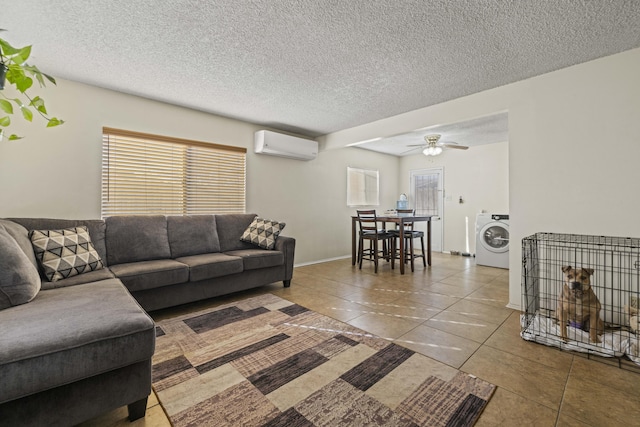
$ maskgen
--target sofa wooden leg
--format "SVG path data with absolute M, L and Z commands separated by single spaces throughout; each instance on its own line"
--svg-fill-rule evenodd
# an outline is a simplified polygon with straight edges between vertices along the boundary
M 128 405 L 128 412 L 129 416 L 128 417 L 131 422 L 144 417 L 146 413 L 146 410 L 148 397 L 145 398 Z
M 284 280 L 283 283 L 284 287 L 286 288 L 290 287 L 291 283 L 291 280 Z

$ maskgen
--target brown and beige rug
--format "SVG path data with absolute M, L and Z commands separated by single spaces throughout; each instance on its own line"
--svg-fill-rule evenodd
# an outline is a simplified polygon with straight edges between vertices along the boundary
M 454 369 L 443 369 L 441 364 L 425 356 L 359 329 L 269 294 L 159 322 L 157 326 L 157 340 L 153 366 L 153 387 L 173 426 L 470 426 L 474 424 L 494 391 L 494 385 Z

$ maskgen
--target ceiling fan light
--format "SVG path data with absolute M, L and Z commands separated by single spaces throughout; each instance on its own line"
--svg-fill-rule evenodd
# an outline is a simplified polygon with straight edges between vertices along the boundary
M 438 155 L 442 152 L 442 148 L 441 147 L 433 146 L 429 146 L 423 150 L 423 154 L 427 156 L 434 156 Z

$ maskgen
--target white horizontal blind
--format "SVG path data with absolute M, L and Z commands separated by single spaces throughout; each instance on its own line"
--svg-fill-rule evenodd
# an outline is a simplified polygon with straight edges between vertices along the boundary
M 107 128 L 103 128 L 102 179 L 102 216 L 155 214 L 170 215 L 181 215 L 215 213 L 244 213 L 246 188 L 246 148 L 212 144 Z

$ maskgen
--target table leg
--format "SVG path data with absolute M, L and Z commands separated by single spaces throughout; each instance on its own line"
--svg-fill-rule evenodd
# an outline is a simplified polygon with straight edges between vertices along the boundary
M 400 263 L 399 261 L 400 267 L 400 274 L 404 274 L 405 270 L 404 265 L 405 267 L 404 258 L 405 260 L 404 250 L 405 252 L 404 237 L 404 223 L 402 219 L 400 219 L 399 228 L 399 249 Z
M 430 267 L 432 263 L 431 260 L 431 222 L 430 218 L 427 222 L 427 262 Z
M 356 219 L 352 217 L 352 265 L 356 265 Z

